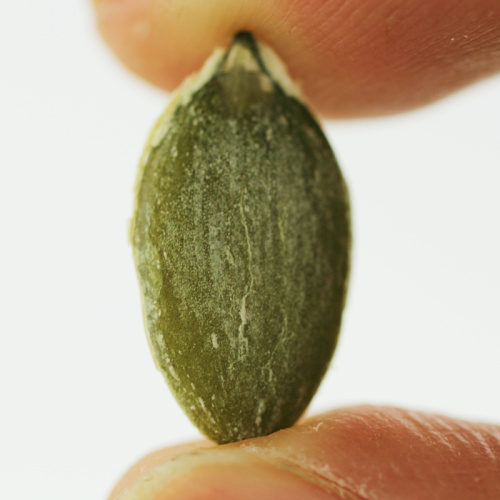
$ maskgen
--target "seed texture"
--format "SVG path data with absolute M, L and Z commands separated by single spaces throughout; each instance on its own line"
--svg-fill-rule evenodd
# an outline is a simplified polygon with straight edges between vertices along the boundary
M 147 335 L 155 362 L 182 408 L 201 432 L 214 441 L 224 443 L 267 434 L 292 425 L 307 407 L 327 368 L 337 342 L 349 274 L 350 224 L 348 192 L 332 151 L 318 123 L 300 99 L 298 91 L 273 51 L 257 43 L 249 33 L 238 33 L 227 51 L 217 50 L 199 73 L 184 84 L 154 127 L 143 155 L 138 178 L 135 210 L 131 226 L 131 240 L 140 284 Z

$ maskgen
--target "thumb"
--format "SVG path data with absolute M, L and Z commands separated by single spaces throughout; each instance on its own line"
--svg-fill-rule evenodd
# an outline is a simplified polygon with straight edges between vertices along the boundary
M 111 500 L 166 500 L 172 498 L 179 500 L 241 500 L 266 499 L 309 500 L 338 499 L 419 500 L 423 499 L 492 500 L 500 498 L 500 427 L 486 424 L 470 423 L 445 417 L 393 408 L 364 406 L 336 410 L 307 420 L 292 428 L 280 431 L 272 435 L 223 446 L 205 444 L 164 450 L 145 458 L 129 472 L 111 495 Z

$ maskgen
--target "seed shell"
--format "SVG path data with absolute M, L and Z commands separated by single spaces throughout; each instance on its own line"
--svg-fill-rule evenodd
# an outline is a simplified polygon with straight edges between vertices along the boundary
M 305 410 L 323 377 L 337 343 L 348 280 L 350 248 L 350 220 L 348 193 L 333 153 L 318 123 L 303 103 L 279 60 L 269 49 L 258 44 L 249 33 L 239 33 L 227 51 L 217 50 L 199 74 L 189 80 L 181 89 L 153 129 L 141 161 L 136 196 L 136 205 L 131 227 L 131 238 L 142 298 L 147 335 L 155 362 L 184 411 L 201 432 L 219 444 L 264 435 L 292 425 Z

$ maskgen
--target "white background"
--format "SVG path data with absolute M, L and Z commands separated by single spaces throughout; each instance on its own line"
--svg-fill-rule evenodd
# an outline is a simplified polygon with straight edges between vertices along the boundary
M 166 103 L 167 96 L 135 78 L 117 63 L 96 34 L 89 5 L 83 0 L 54 0 L 47 2 L 1 0 L 0 21 L 0 499 L 103 500 L 124 469 L 143 454 L 161 446 L 199 437 L 174 401 L 151 360 L 143 330 L 138 291 L 127 234 L 137 162 L 149 128 Z M 360 403 L 382 403 L 429 410 L 466 418 L 500 422 L 499 382 L 500 378 L 500 199 L 500 78 L 488 80 L 420 111 L 386 119 L 328 124 L 328 130 L 352 192 L 355 241 L 352 283 L 340 344 L 329 372 L 309 412 L 316 412 L 335 406 Z

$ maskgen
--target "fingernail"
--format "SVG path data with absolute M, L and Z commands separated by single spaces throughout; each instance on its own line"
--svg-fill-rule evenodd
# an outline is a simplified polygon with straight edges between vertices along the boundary
M 140 479 L 124 490 L 113 500 L 213 500 L 253 500 L 257 498 L 261 500 L 286 498 L 288 500 L 334 500 L 338 498 L 328 485 L 314 480 L 314 478 L 304 476 L 293 469 L 261 458 L 237 448 L 222 448 L 201 450 L 172 458 L 147 471 Z

